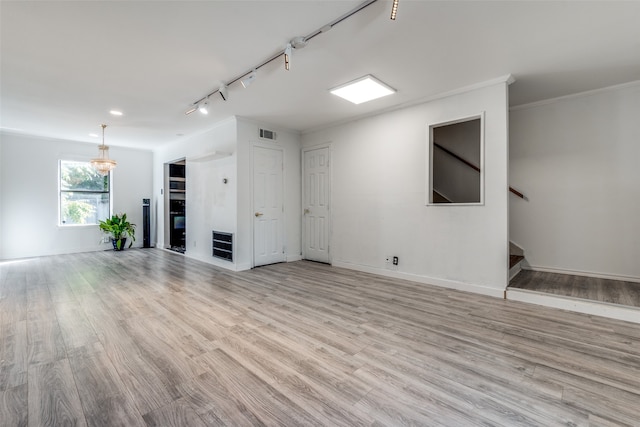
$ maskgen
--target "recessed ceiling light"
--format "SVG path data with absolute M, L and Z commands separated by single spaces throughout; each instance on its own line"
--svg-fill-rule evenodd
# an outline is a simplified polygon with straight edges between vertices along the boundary
M 355 104 L 359 104 L 395 93 L 397 91 L 370 75 L 368 75 L 355 80 L 332 89 L 329 90 L 333 94 L 343 98 Z
M 99 135 L 94 133 L 90 133 L 89 136 L 92 137 L 96 138 L 100 136 Z
M 110 110 L 110 114 L 116 116 L 121 116 L 124 114 L 120 111 L 116 110 Z

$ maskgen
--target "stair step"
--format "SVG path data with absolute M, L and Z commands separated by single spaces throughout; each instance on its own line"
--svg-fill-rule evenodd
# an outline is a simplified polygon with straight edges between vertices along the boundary
M 511 254 L 509 258 L 509 268 L 513 268 L 515 266 L 521 261 L 524 259 L 524 256 L 520 255 L 515 255 Z

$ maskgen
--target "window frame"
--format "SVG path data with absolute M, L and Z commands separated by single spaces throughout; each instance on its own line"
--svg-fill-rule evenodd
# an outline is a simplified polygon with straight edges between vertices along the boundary
M 90 167 L 92 167 L 89 161 L 84 158 L 80 159 L 76 158 L 64 158 L 58 160 L 58 174 L 57 178 L 58 186 L 58 199 L 57 208 L 58 216 L 57 226 L 62 228 L 75 227 L 98 227 L 100 223 L 80 224 L 71 224 L 63 223 L 62 211 L 63 193 L 76 193 L 99 194 L 108 194 L 109 206 L 108 217 L 111 217 L 113 210 L 113 199 L 112 195 L 113 189 L 113 179 L 112 170 L 108 174 L 108 188 L 106 191 L 88 190 L 62 190 L 62 168 L 64 162 L 84 163 Z
M 481 112 L 454 118 L 449 120 L 443 120 L 427 124 L 426 175 L 426 184 L 425 205 L 430 207 L 433 206 L 484 206 L 485 202 L 485 110 Z M 479 164 L 480 172 L 480 192 L 480 202 L 436 203 L 433 202 L 433 179 L 434 141 L 434 129 L 440 127 L 476 120 L 480 119 L 480 132 L 479 149 L 480 159 Z

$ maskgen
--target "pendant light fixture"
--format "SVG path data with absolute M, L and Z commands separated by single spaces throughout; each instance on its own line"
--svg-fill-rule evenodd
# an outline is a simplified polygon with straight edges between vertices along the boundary
M 101 175 L 105 176 L 112 170 L 116 167 L 116 161 L 109 158 L 108 153 L 109 147 L 104 144 L 104 133 L 107 126 L 106 124 L 102 124 L 102 144 L 98 146 L 99 151 L 99 155 L 97 158 L 91 159 L 90 163 Z

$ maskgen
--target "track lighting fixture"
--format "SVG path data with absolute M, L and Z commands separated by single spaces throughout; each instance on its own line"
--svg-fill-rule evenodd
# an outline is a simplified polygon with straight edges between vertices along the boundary
M 290 59 L 292 52 L 292 47 L 291 43 L 288 43 L 286 48 L 284 52 L 284 60 L 285 70 L 289 71 L 290 69 Z
M 223 84 L 224 85 L 221 85 L 218 91 L 221 97 L 224 101 L 228 100 L 228 93 L 227 86 Z
M 305 37 L 299 36 L 294 38 L 290 41 L 291 46 L 295 49 L 300 49 L 306 47 L 307 43 L 308 43 Z
M 397 11 L 399 0 L 393 0 L 393 1 L 390 18 L 392 20 L 396 20 Z
M 246 88 L 254 82 L 257 77 L 257 73 L 255 69 L 253 71 L 243 78 L 242 77 L 241 83 L 244 88 Z
M 208 113 L 208 101 L 209 97 L 208 97 L 199 105 L 198 109 L 202 114 L 207 115 Z
M 257 70 L 284 56 L 284 60 L 285 70 L 290 70 L 290 64 L 293 49 L 297 49 L 304 48 L 310 40 L 330 30 L 335 26 L 368 7 L 379 0 L 365 0 L 354 8 L 316 30 L 304 36 L 295 37 L 288 42 L 284 50 L 280 50 L 249 70 L 228 81 L 224 84 L 191 104 L 189 108 L 185 113 L 187 115 L 193 113 L 196 109 L 200 110 L 203 114 L 207 114 L 208 102 L 210 96 L 218 92 L 224 101 L 228 100 L 228 87 L 239 81 L 246 89 L 256 78 Z M 395 10 L 397 7 L 398 0 L 395 0 L 392 19 L 395 19 Z

